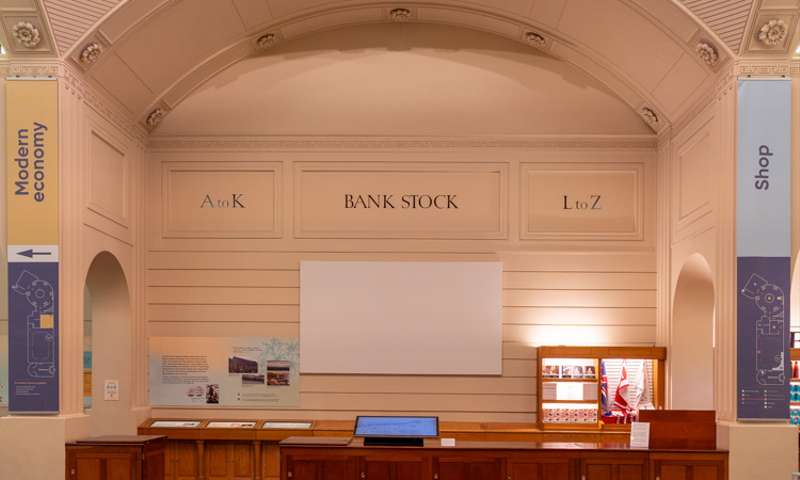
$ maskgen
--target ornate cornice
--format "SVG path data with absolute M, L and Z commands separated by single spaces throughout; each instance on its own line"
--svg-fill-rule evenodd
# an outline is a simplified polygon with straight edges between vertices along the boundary
M 263 136 L 255 137 L 151 137 L 147 147 L 152 150 L 395 150 L 418 149 L 472 149 L 479 148 L 526 149 L 558 148 L 625 149 L 637 148 L 644 149 L 656 148 L 657 140 L 656 136 L 642 135 L 620 136 L 598 136 L 555 135 L 551 136 L 503 136 L 469 137 L 318 137 Z
M 791 60 L 766 60 L 762 61 L 756 60 L 741 60 L 737 62 L 735 67 L 737 76 L 783 76 L 791 74 Z
M 123 132 L 143 145 L 147 142 L 147 132 L 142 126 L 133 120 L 133 117 L 126 113 L 124 108 L 84 80 L 83 75 L 75 70 L 69 64 L 62 64 L 63 75 L 62 76 L 67 89 L 83 98 L 86 103 L 102 116 L 113 123 Z
M 132 119 L 120 105 L 87 82 L 80 73 L 75 71 L 69 64 L 58 61 L 48 61 L 17 63 L 11 61 L 7 62 L 0 62 L 0 76 L 5 77 L 13 76 L 26 77 L 55 77 L 61 79 L 67 91 L 78 96 L 99 114 L 116 125 L 120 130 L 143 145 L 146 143 L 147 133 L 144 128 Z
M 60 77 L 62 64 L 54 61 L 48 62 L 24 63 L 26 64 L 16 63 L 10 62 L 0 62 L 0 76 L 5 77 L 11 77 L 15 76 L 24 77 Z
M 735 72 L 735 67 L 730 64 L 726 64 L 716 75 L 713 87 L 709 88 L 709 94 L 705 95 L 675 121 L 672 126 L 671 132 L 679 132 L 684 128 L 714 102 L 722 100 L 724 96 L 733 91 L 735 84 L 736 77 Z

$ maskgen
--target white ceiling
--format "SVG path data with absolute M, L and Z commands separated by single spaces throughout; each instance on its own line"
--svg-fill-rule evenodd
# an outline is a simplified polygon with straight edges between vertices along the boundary
M 530 51 L 525 45 L 493 35 L 445 26 L 410 24 L 370 24 L 308 36 L 275 49 L 272 55 L 246 59 L 221 72 L 181 103 L 156 130 L 154 135 L 244 135 L 248 136 L 271 135 L 407 135 L 430 136 L 549 134 L 591 134 L 595 135 L 650 134 L 650 130 L 633 110 L 597 81 L 573 66 L 546 55 Z M 473 45 L 481 48 L 458 48 Z

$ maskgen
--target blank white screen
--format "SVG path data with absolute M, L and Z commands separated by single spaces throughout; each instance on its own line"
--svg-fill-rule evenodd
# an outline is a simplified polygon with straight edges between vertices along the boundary
M 502 267 L 501 262 L 346 262 L 302 261 L 300 276 L 300 368 L 303 373 L 362 374 L 450 374 L 499 375 L 502 371 L 502 335 L 501 302 Z

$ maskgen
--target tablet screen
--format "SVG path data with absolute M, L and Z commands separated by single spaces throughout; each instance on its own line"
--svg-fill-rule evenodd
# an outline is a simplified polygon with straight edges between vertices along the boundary
M 354 435 L 358 436 L 409 437 L 434 437 L 438 436 L 438 417 L 417 417 L 395 416 L 359 416 L 356 420 Z

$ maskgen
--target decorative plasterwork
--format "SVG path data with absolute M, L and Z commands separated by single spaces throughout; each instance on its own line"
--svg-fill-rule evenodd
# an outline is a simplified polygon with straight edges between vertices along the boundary
M 66 53 L 110 11 L 122 0 L 41 0 L 53 32 L 58 52 L 62 55 Z
M 753 4 L 753 0 L 680 0 L 686 7 L 703 22 L 734 52 L 738 51 L 743 39 Z
M 751 22 L 749 35 L 743 53 L 748 54 L 786 54 L 790 52 L 792 37 L 796 27 L 800 10 L 796 9 L 786 9 L 762 8 Z
M 163 119 L 167 112 L 163 107 L 157 107 L 151 111 L 145 119 L 145 123 L 148 129 L 152 130 L 156 128 L 160 123 Z
M 758 35 L 758 39 L 764 44 L 770 47 L 773 47 L 782 43 L 786 38 L 788 34 L 788 27 L 782 19 L 771 19 L 760 27 Z
M 4 1 L 0 0 L 0 30 L 5 31 L 6 39 L 4 46 L 13 55 L 39 55 L 52 53 L 52 44 L 47 27 L 37 11 L 32 9 L 19 9 L 2 6 Z
M 394 22 L 401 23 L 411 20 L 412 16 L 412 10 L 405 8 L 395 8 L 389 11 L 389 16 L 390 20 Z
M 86 66 L 90 65 L 95 63 L 103 51 L 103 47 L 99 43 L 95 42 L 91 42 L 84 47 L 81 51 L 79 59 L 82 64 Z
M 699 42 L 696 47 L 696 51 L 701 60 L 706 64 L 713 67 L 719 62 L 719 55 L 717 50 L 712 44 L 705 42 Z
M 20 21 L 13 26 L 12 35 L 15 40 L 18 44 L 27 48 L 35 48 L 41 43 L 41 35 L 39 29 L 30 22 Z
M 653 108 L 646 106 L 644 106 L 639 109 L 639 113 L 642 118 L 645 122 L 649 126 L 655 131 L 659 130 L 661 126 L 661 122 L 659 116 Z
M 276 44 L 279 39 L 278 35 L 274 33 L 269 32 L 259 36 L 256 40 L 256 46 L 258 50 L 266 50 L 270 48 Z
M 788 60 L 784 62 L 739 62 L 736 66 L 736 74 L 743 76 L 776 76 L 789 75 L 795 72 L 792 64 Z
M 531 148 L 567 148 L 606 149 L 652 149 L 656 147 L 656 136 L 532 136 L 467 138 L 457 137 L 413 137 L 400 139 L 395 137 L 309 137 L 304 138 L 279 136 L 247 137 L 151 137 L 148 146 L 151 150 L 212 150 L 216 149 L 233 150 L 336 149 L 371 150 L 442 149 L 461 148 L 469 149 L 502 148 L 518 149 Z
M 524 33 L 524 41 L 528 44 L 536 48 L 542 49 L 546 48 L 548 43 L 547 38 L 543 35 L 537 32 L 532 31 L 528 31 Z
M 25 63 L 0 63 L 0 77 L 16 76 L 27 77 L 57 77 L 62 79 L 64 87 L 71 93 L 77 95 L 100 115 L 118 127 L 121 131 L 125 132 L 141 144 L 146 143 L 147 133 L 143 128 L 132 121 L 130 117 L 124 113 L 124 109 L 86 82 L 83 76 L 78 74 L 71 65 L 54 61 L 35 63 L 31 62 Z

